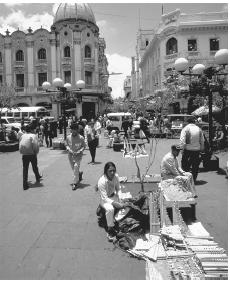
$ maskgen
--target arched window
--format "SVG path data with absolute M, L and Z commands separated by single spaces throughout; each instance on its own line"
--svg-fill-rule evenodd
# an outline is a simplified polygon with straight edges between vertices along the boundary
M 64 49 L 64 57 L 70 57 L 70 47 L 68 46 L 67 45 Z
M 24 54 L 22 50 L 18 50 L 16 53 L 16 61 L 24 61 Z
M 173 38 L 171 38 L 167 41 L 166 46 L 166 55 L 168 55 L 173 54 L 178 52 L 177 43 L 177 38 L 176 40 L 173 36 Z
M 91 58 L 91 49 L 87 44 L 85 47 L 85 58 Z
M 46 49 L 42 48 L 40 50 L 39 48 L 38 55 L 38 59 L 41 60 L 39 59 L 43 60 L 41 59 L 46 59 Z

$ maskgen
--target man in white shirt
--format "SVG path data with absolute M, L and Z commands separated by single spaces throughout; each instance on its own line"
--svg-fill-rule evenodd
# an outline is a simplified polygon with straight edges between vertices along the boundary
M 187 125 L 182 129 L 180 137 L 180 146 L 183 148 L 182 159 L 181 165 L 183 170 L 187 171 L 187 172 L 191 170 L 193 177 L 195 183 L 197 178 L 199 168 L 200 160 L 200 152 L 204 150 L 204 136 L 202 131 L 195 123 L 195 118 L 189 118 L 188 121 L 188 125 Z
M 179 186 L 184 187 L 182 188 L 186 190 L 184 191 L 189 191 L 194 195 L 192 196 L 197 197 L 196 191 L 195 190 L 193 178 L 191 173 L 187 172 L 184 171 L 179 165 L 178 160 L 177 158 L 181 149 L 182 148 L 178 145 L 172 145 L 171 148 L 171 152 L 167 153 L 163 158 L 161 164 L 160 170 L 161 172 L 161 176 L 162 180 L 173 180 L 177 182 Z

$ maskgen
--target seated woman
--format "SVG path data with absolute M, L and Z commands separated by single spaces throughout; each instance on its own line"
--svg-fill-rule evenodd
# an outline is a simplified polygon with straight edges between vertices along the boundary
M 177 157 L 178 156 L 181 149 L 182 148 L 178 145 L 172 145 L 171 148 L 171 152 L 167 153 L 163 158 L 161 164 L 160 170 L 161 172 L 161 176 L 162 180 L 173 180 L 177 181 L 178 185 L 185 191 L 187 191 L 191 192 L 194 197 L 198 197 L 197 196 L 195 189 L 193 178 L 191 173 L 183 171 L 181 167 L 179 165 Z
M 117 209 L 122 209 L 126 207 L 128 205 L 125 203 L 121 203 L 120 201 L 121 189 L 118 174 L 116 174 L 116 167 L 114 163 L 112 162 L 107 162 L 104 167 L 104 174 L 99 178 L 98 183 L 97 185 L 100 196 L 100 204 L 105 210 L 105 212 L 107 223 L 108 228 L 107 233 L 107 237 L 110 242 L 115 238 L 116 232 L 114 228 L 114 210 Z

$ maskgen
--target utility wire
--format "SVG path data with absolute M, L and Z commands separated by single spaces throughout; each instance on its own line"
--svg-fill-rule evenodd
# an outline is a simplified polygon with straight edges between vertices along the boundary
M 130 18 L 135 19 L 139 19 L 139 15 L 138 17 L 132 17 L 123 15 L 111 14 L 107 13 L 103 13 L 95 11 L 94 10 L 94 14 L 106 15 L 116 17 Z M 160 20 L 155 20 L 152 18 L 141 18 L 141 20 L 155 21 L 157 22 Z

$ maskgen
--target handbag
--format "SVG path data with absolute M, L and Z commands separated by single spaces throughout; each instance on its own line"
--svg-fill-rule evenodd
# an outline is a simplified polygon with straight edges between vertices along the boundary
M 145 134 L 141 128 L 139 134 L 139 135 L 141 139 L 142 139 L 146 138 Z

